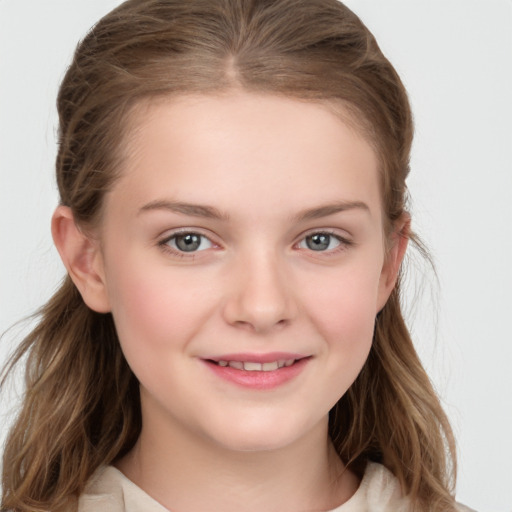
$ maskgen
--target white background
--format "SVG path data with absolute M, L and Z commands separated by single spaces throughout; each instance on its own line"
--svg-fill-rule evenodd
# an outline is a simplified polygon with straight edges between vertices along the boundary
M 432 274 L 414 280 L 425 292 L 411 317 L 413 334 L 419 350 L 450 415 L 458 440 L 460 469 L 457 499 L 482 512 L 512 512 L 512 339 L 511 328 L 512 306 L 512 150 L 512 0 L 351 0 L 346 3 L 363 19 L 403 78 L 411 98 L 416 119 L 416 133 L 410 182 L 414 226 L 430 247 L 436 261 L 440 284 L 434 285 Z M 63 271 L 49 234 L 49 220 L 57 201 L 53 175 L 55 151 L 56 114 L 54 107 L 57 88 L 78 38 L 102 15 L 120 2 L 113 0 L 0 0 L 0 332 L 38 308 L 54 291 Z M 0 342 L 0 362 L 18 339 L 21 326 L 10 331 Z M 8 412 L 14 404 L 13 398 L 0 404 L 0 439 L 5 433 Z

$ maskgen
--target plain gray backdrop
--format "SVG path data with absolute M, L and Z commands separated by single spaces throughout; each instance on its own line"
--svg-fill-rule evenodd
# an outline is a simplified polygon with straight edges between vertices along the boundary
M 512 129 L 512 1 L 506 0 L 351 0 L 346 2 L 373 31 L 383 50 L 400 73 L 409 92 L 416 119 L 416 133 L 409 184 L 414 228 L 428 244 L 436 262 L 439 286 L 431 273 L 410 272 L 416 286 L 410 287 L 408 316 L 417 348 L 443 400 L 457 436 L 459 452 L 458 499 L 481 512 L 512 512 L 512 371 L 512 337 L 511 332 L 512 302 Z M 54 106 L 57 88 L 77 42 L 94 22 L 120 2 L 113 0 L 0 0 L 0 332 L 41 306 L 54 291 L 64 271 L 52 244 L 49 229 L 51 213 L 58 202 L 52 168 L 56 150 L 56 114 Z M 9 416 L 17 402 L 14 394 L 0 403 L 0 439 L 4 438 Z M 0 342 L 1 363 L 27 326 L 11 329 Z

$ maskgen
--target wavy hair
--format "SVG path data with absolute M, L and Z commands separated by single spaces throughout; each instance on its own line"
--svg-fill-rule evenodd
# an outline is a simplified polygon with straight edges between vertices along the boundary
M 100 222 L 103 198 L 115 181 L 122 165 L 122 146 L 133 110 L 145 100 L 193 93 L 208 94 L 236 89 L 327 102 L 346 110 L 379 156 L 384 216 L 387 229 L 404 214 L 407 196 L 406 183 L 413 132 L 412 117 L 407 95 L 399 76 L 379 48 L 373 36 L 355 14 L 336 0 L 128 0 L 98 22 L 79 45 L 58 93 L 59 141 L 56 171 L 61 203 L 70 207 L 78 224 L 86 229 Z M 123 357 L 111 314 L 98 314 L 87 307 L 68 276 L 58 291 L 40 312 L 39 323 L 18 348 L 4 371 L 3 383 L 15 365 L 26 359 L 25 392 L 21 410 L 10 432 L 3 458 L 3 494 L 1 511 L 70 511 L 95 469 L 118 459 L 132 448 L 141 430 L 141 415 L 138 382 Z M 449 423 L 415 351 L 400 309 L 400 287 L 399 282 L 377 319 L 372 349 L 359 377 L 330 413 L 329 432 L 337 452 L 345 463 L 361 476 L 367 461 L 378 461 L 391 470 L 418 511 L 447 512 L 455 510 L 453 487 L 455 468 L 454 442 Z

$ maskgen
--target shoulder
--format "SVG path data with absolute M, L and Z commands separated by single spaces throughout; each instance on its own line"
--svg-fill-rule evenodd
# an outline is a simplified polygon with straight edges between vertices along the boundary
M 359 512 L 363 511 L 380 512 L 408 512 L 411 510 L 409 501 L 402 494 L 399 482 L 389 470 L 380 464 L 370 462 L 367 466 L 362 480 L 358 489 L 354 495 L 345 503 L 331 512 Z
M 476 512 L 475 510 L 468 507 L 459 503 L 457 503 L 457 512 Z
M 119 480 L 112 467 L 104 467 L 98 469 L 89 480 L 83 494 L 79 497 L 78 512 L 90 512 L 104 510 L 107 512 L 120 512 L 124 511 L 124 502 L 122 490 Z
M 105 466 L 98 469 L 90 479 L 83 494 L 79 499 L 78 512 L 169 512 L 165 508 L 139 488 L 118 470 L 111 466 Z M 380 464 L 369 463 L 367 467 L 362 481 L 356 493 L 345 503 L 330 512 L 359 512 L 363 511 L 380 512 L 410 512 L 412 508 L 409 500 L 402 495 L 399 482 L 389 470 Z M 476 512 L 471 509 L 462 505 L 457 504 L 457 512 Z
M 380 512 L 410 512 L 414 509 L 409 499 L 403 495 L 399 481 L 387 468 L 380 464 L 374 463 L 368 463 L 366 470 L 360 485 L 354 496 L 345 503 L 331 512 L 359 512 L 363 511 Z M 457 503 L 457 512 L 476 512 L 471 509 Z
M 103 466 L 96 471 L 89 481 L 83 493 L 79 499 L 78 512 L 169 512 L 165 508 L 139 488 L 118 470 L 112 466 Z

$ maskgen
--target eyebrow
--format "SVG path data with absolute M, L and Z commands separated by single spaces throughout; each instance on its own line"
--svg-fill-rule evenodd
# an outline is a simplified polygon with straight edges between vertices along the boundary
M 176 213 L 192 216 L 227 221 L 230 217 L 216 208 L 211 206 L 165 200 L 155 200 L 141 207 L 138 213 L 139 214 L 149 211 L 162 210 L 170 211 Z M 293 220 L 298 222 L 308 220 L 313 220 L 329 216 L 338 213 L 355 209 L 370 212 L 368 205 L 361 201 L 338 201 L 336 202 L 305 210 L 294 216 Z
M 293 219 L 297 221 L 313 220 L 329 216 L 338 213 L 351 210 L 361 210 L 370 213 L 370 209 L 367 204 L 361 201 L 336 201 L 338 202 L 331 203 L 302 211 Z
M 141 207 L 138 213 L 139 214 L 149 211 L 161 210 L 165 210 L 177 213 L 191 216 L 215 219 L 220 220 L 228 220 L 228 215 L 211 206 L 193 204 L 184 202 L 179 202 L 164 200 L 155 200 Z

